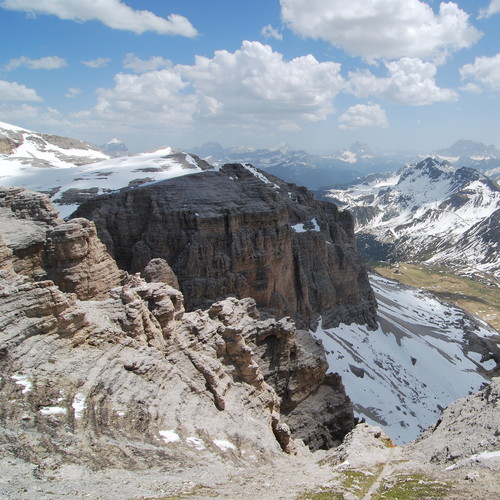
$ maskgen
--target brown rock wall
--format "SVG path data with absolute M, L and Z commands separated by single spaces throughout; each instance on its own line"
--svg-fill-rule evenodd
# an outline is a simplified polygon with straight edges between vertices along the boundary
M 142 271 L 151 258 L 161 258 L 167 261 L 177 276 L 188 310 L 209 306 L 213 302 L 231 295 L 241 298 L 249 296 L 256 300 L 258 307 L 278 317 L 289 315 L 305 326 L 313 326 L 321 314 L 326 325 L 332 325 L 341 321 L 375 323 L 375 301 L 368 280 L 365 267 L 355 249 L 353 220 L 348 213 L 340 212 L 335 205 L 315 200 L 309 191 L 262 174 L 255 175 L 256 170 L 239 165 L 226 165 L 220 171 L 195 174 L 92 200 L 82 205 L 75 214 L 95 221 L 99 235 L 121 268 L 133 272 Z

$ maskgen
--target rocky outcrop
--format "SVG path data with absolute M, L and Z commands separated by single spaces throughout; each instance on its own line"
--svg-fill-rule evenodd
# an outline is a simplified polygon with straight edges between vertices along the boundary
M 98 238 L 94 224 L 86 219 L 79 219 L 68 222 L 59 219 L 54 208 L 45 195 L 19 188 L 0 189 L 0 229 L 6 244 L 13 250 L 13 265 L 16 272 L 37 280 L 52 280 L 57 284 L 61 291 L 74 293 L 82 300 L 99 299 L 104 298 L 112 287 L 120 284 L 121 272 Z
M 136 468 L 165 466 L 165 462 L 232 458 L 251 462 L 298 450 L 294 438 L 302 438 L 312 448 L 333 446 L 354 426 L 352 406 L 339 381 L 332 385 L 331 376 L 325 377 L 326 364 L 323 352 L 305 332 L 298 332 L 291 319 L 260 319 L 255 300 L 230 298 L 213 304 L 208 310 L 185 311 L 182 293 L 165 282 L 173 279 L 166 261 L 154 260 L 144 269 L 149 282 L 139 276 L 121 272 L 98 240 L 93 223 L 81 218 L 66 222 L 53 216 L 48 198 L 22 190 L 2 192 L 4 202 L 0 216 L 0 229 L 10 229 L 0 241 L 0 443 L 7 452 L 23 459 L 48 464 L 62 461 L 98 468 L 113 466 Z M 26 227 L 38 236 L 36 248 L 28 246 Z M 15 206 L 25 207 L 16 213 Z
M 471 459 L 472 463 L 478 456 L 483 455 L 484 460 L 492 459 L 497 461 L 497 468 L 500 468 L 500 378 L 496 377 L 490 384 L 480 391 L 457 401 L 447 407 L 436 424 L 428 428 L 415 442 L 408 446 L 409 453 L 420 453 L 424 455 L 426 460 L 436 463 L 464 463 Z
M 94 221 L 101 238 L 121 268 L 131 272 L 142 271 L 151 258 L 162 258 L 168 262 L 178 279 L 189 311 L 204 306 L 232 294 L 239 298 L 254 297 L 259 308 L 278 317 L 291 316 L 304 326 L 313 326 L 321 315 L 326 325 L 357 321 L 374 325 L 375 319 L 375 302 L 368 280 L 365 267 L 355 250 L 353 221 L 349 213 L 339 211 L 334 204 L 315 200 L 309 191 L 264 174 L 249 165 L 224 165 L 219 171 L 207 171 L 101 197 L 82 204 L 74 216 L 83 216 Z

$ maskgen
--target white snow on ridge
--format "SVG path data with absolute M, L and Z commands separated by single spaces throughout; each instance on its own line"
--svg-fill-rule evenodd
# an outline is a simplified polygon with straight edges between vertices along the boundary
M 450 164 L 428 158 L 417 165 L 408 165 L 401 170 L 392 174 L 375 174 L 362 179 L 358 179 L 345 189 L 329 190 L 329 196 L 343 203 L 343 208 L 353 210 L 356 220 L 356 232 L 374 235 L 377 240 L 394 246 L 394 253 L 406 260 L 415 260 L 431 264 L 444 264 L 466 272 L 485 272 L 494 274 L 500 272 L 499 253 L 492 252 L 491 232 L 482 237 L 493 214 L 500 209 L 500 190 L 483 175 L 472 169 L 457 169 Z M 478 233 L 477 239 L 469 231 L 475 227 Z
M 475 326 L 461 310 L 442 303 L 432 296 L 419 290 L 403 287 L 398 283 L 375 275 L 369 275 L 379 304 L 379 328 L 371 332 L 366 326 L 341 324 L 338 328 L 324 329 L 321 324 L 312 334 L 323 342 L 331 371 L 341 374 L 347 393 L 353 402 L 357 414 L 365 418 L 368 422 L 382 427 L 396 443 L 400 444 L 414 439 L 420 432 L 438 419 L 442 408 L 457 399 L 478 390 L 488 379 L 477 372 L 479 366 L 491 368 L 490 364 L 480 364 L 477 353 L 465 353 L 465 324 L 479 337 L 498 336 L 497 332 L 485 326 Z
M 60 168 L 40 168 L 23 164 L 9 159 L 5 160 L 0 159 L 0 184 L 4 186 L 17 186 L 44 192 L 52 193 L 51 198 L 61 217 L 69 216 L 77 207 L 77 203 L 68 204 L 61 198 L 65 191 L 97 189 L 97 193 L 101 194 L 132 185 L 144 185 L 180 176 L 203 171 L 192 156 L 177 151 L 169 147 L 165 147 L 154 151 L 131 156 L 125 156 L 84 165 Z
M 30 130 L 10 124 L 0 121 L 0 129 L 10 130 L 16 132 L 28 132 L 32 133 L 34 132 Z

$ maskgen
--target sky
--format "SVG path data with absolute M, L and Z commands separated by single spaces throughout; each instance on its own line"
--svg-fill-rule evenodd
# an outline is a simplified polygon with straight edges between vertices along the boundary
M 472 139 L 500 147 L 500 0 L 463 0 L 452 2 L 405 0 L 0 0 L 0 120 L 36 131 L 78 138 L 100 146 L 115 137 L 125 142 L 133 153 L 166 146 L 187 150 L 213 140 L 227 147 L 241 146 L 271 148 L 284 144 L 313 153 L 326 153 L 346 148 L 355 141 L 366 142 L 375 152 L 413 150 L 422 153 L 449 146 L 458 139 Z

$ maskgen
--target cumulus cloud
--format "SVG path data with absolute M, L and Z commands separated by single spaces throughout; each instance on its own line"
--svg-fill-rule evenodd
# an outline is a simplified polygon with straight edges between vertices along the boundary
M 24 85 L 20 84 L 16 82 L 12 82 L 0 80 L 0 101 L 30 101 L 34 102 L 43 100 L 37 95 L 36 90 L 28 88 Z
M 346 112 L 339 117 L 339 128 L 344 129 L 355 129 L 363 127 L 380 127 L 384 128 L 388 127 L 388 122 L 385 111 L 378 105 L 370 105 L 358 104 L 348 108 Z
M 277 40 L 282 40 L 283 38 L 282 34 L 276 29 L 271 26 L 273 25 L 268 24 L 262 28 L 261 33 L 265 38 L 273 38 Z
M 123 64 L 124 68 L 130 69 L 136 73 L 141 73 L 149 71 L 158 70 L 164 68 L 169 68 L 173 66 L 171 61 L 160 56 L 155 56 L 145 60 L 140 58 L 136 56 L 132 53 L 127 53 L 123 60 Z
M 65 96 L 67 98 L 73 98 L 77 96 L 82 93 L 81 89 L 75 88 L 68 88 L 66 93 Z
M 0 102 L 0 114 L 5 122 L 15 124 L 19 126 L 26 126 L 32 130 L 54 131 L 52 133 L 59 133 L 62 135 L 68 135 L 68 130 L 76 129 L 75 124 L 67 119 L 56 109 L 48 107 L 23 103 L 19 104 L 9 103 L 4 103 Z
M 178 35 L 188 37 L 194 37 L 199 34 L 186 17 L 176 14 L 171 14 L 165 19 L 145 10 L 135 10 L 118 0 L 101 0 L 97 1 L 91 0 L 1 0 L 0 6 L 6 9 L 27 12 L 33 14 L 51 14 L 65 20 L 73 20 L 79 22 L 97 20 L 109 27 L 115 29 L 131 31 L 137 34 L 141 34 L 147 31 L 152 31 L 164 35 Z
M 464 65 L 460 70 L 461 79 L 472 79 L 495 90 L 500 90 L 500 53 L 492 57 L 477 57 L 473 63 Z
M 80 62 L 85 65 L 92 68 L 99 68 L 107 66 L 111 60 L 111 59 L 103 57 L 99 57 L 92 60 L 82 61 Z
M 36 70 L 41 70 L 39 69 L 48 70 L 59 69 L 68 65 L 65 59 L 58 56 L 50 56 L 37 59 L 33 59 L 23 56 L 20 57 L 15 59 L 11 59 L 4 68 L 7 71 L 11 71 L 23 66 L 29 69 Z
M 344 81 L 340 73 L 340 65 L 333 62 L 319 62 L 311 55 L 300 57 L 287 61 L 270 47 L 257 42 L 244 41 L 240 49 L 232 53 L 224 50 L 216 51 L 212 59 L 198 56 L 194 65 L 181 67 L 182 75 L 191 82 L 198 96 L 202 99 L 211 103 L 211 109 L 220 117 L 224 116 L 229 119 L 282 120 L 301 120 L 312 121 L 325 119 L 333 110 L 333 99 L 344 86 Z
M 358 97 L 374 96 L 386 99 L 395 103 L 415 106 L 426 105 L 438 102 L 446 102 L 458 100 L 458 95 L 454 90 L 438 87 L 435 82 L 436 66 L 429 62 L 424 62 L 416 58 L 403 58 L 397 61 L 385 62 L 389 77 L 377 77 L 368 70 L 349 73 L 349 91 Z
M 217 51 L 212 58 L 197 56 L 193 65 L 171 65 L 167 60 L 159 58 L 143 61 L 130 53 L 125 59 L 127 67 L 143 73 L 121 73 L 115 76 L 114 87 L 97 89 L 97 105 L 92 109 L 78 114 L 77 118 L 83 120 L 106 120 L 139 126 L 143 124 L 176 127 L 205 123 L 231 125 L 239 128 L 272 125 L 278 129 L 297 130 L 300 122 L 322 120 L 334 111 L 333 100 L 346 84 L 340 73 L 340 65 L 332 62 L 319 62 L 311 55 L 287 61 L 281 54 L 258 42 L 243 42 L 242 47 L 234 52 Z M 149 64 L 153 67 L 159 65 L 169 66 L 162 69 L 145 70 Z
M 350 54 L 368 59 L 412 57 L 428 59 L 441 58 L 448 52 L 472 46 L 480 38 L 481 33 L 469 23 L 469 16 L 453 2 L 441 2 L 437 15 L 428 4 L 419 0 L 373 0 L 369 2 L 365 0 L 280 0 L 282 17 L 284 21 L 293 31 L 301 36 L 325 40 L 335 46 L 342 48 Z
M 135 126 L 139 126 L 163 123 L 170 123 L 172 127 L 181 126 L 191 122 L 195 107 L 195 97 L 182 92 L 188 84 L 177 74 L 171 70 L 162 70 L 144 73 L 140 75 L 118 73 L 115 77 L 115 86 L 111 88 L 101 88 L 96 91 L 98 96 L 97 104 L 92 110 L 79 113 L 75 116 L 80 119 L 100 120 L 127 123 Z
M 500 0 L 491 0 L 491 2 L 489 6 L 485 9 L 481 9 L 480 13 L 479 18 L 486 18 L 490 17 L 495 14 L 500 13 Z

